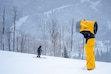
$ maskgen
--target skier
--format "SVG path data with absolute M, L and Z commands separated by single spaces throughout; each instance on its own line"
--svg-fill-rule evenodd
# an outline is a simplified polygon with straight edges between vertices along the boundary
M 43 46 L 40 45 L 37 50 L 37 55 L 38 53 L 37 57 L 40 57 L 42 49 L 41 51 L 41 47 Z

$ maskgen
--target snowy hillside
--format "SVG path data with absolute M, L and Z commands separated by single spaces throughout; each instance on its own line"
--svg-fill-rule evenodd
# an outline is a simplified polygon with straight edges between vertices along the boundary
M 75 21 L 73 22 L 76 22 L 76 20 L 86 19 L 91 20 L 97 20 L 97 21 L 99 25 L 99 29 L 97 37 L 100 40 L 104 39 L 107 40 L 111 40 L 109 36 L 110 36 L 111 31 L 106 31 L 111 29 L 110 23 L 111 15 L 110 16 L 111 10 L 109 10 L 111 6 L 110 4 L 111 2 L 110 0 L 92 0 L 60 0 L 28 0 L 10 0 L 12 1 L 4 0 L 0 0 L 0 8 L 1 6 L 0 12 L 1 14 L 2 12 L 4 7 L 6 7 L 6 12 L 7 18 L 5 19 L 10 19 L 11 24 L 12 24 L 13 18 L 13 11 L 12 11 L 14 6 L 16 6 L 17 10 L 17 16 L 19 17 L 18 19 L 20 20 L 26 16 L 28 16 L 27 20 L 24 21 L 24 23 L 18 23 L 22 26 L 20 26 L 20 30 L 22 30 L 26 32 L 27 34 L 31 34 L 33 36 L 38 36 L 37 32 L 41 33 L 42 32 L 38 31 L 40 27 L 40 25 L 45 24 L 46 24 L 47 20 L 52 20 L 53 18 L 59 20 L 58 23 L 61 24 L 62 24 L 67 27 L 67 24 L 69 24 L 69 20 L 70 22 L 73 17 Z M 9 21 L 6 22 L 8 22 L 7 25 L 9 25 Z M 2 17 L 2 13 L 1 15 L 0 13 L 1 18 Z M 1 19 L 0 21 L 2 22 L 2 18 Z M 30 29 L 34 28 L 31 31 Z M 41 35 L 40 37 L 37 38 L 41 38 Z M 100 32 L 103 31 L 103 33 Z M 109 35 L 108 36 L 108 37 L 105 36 Z M 104 29 L 105 31 L 102 30 Z M 29 33 L 29 29 L 30 31 Z
M 16 53 L 16 52 L 0 51 L 0 74 L 76 74 L 74 73 L 79 74 L 110 74 L 111 72 L 111 63 L 100 62 L 96 62 L 96 69 L 89 71 L 85 69 L 85 60 L 79 60 L 69 59 L 59 58 L 55 57 L 43 56 L 40 58 L 36 58 L 36 55 L 32 54 Z

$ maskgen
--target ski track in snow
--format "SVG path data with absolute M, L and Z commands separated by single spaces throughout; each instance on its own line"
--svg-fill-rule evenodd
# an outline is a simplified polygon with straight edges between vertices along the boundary
M 98 0 L 94 2 L 91 0 L 82 0 L 80 2 L 82 3 L 86 2 L 90 3 L 90 7 L 96 11 L 98 10 L 97 6 L 100 4 L 101 0 Z
M 65 8 L 72 6 L 73 5 L 66 5 L 59 7 L 49 11 L 43 13 L 44 15 L 48 15 L 53 13 L 56 12 L 57 12 Z

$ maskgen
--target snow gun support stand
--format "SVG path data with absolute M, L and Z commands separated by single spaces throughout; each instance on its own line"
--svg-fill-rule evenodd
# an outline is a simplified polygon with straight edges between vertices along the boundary
M 86 64 L 87 70 L 93 70 L 95 67 L 95 55 L 94 51 L 95 43 L 95 35 L 97 32 L 98 26 L 96 21 L 92 21 L 82 20 L 79 22 L 77 22 L 76 26 L 76 30 L 77 30 L 83 35 L 86 40 L 86 43 L 84 47 L 85 48 L 86 58 Z

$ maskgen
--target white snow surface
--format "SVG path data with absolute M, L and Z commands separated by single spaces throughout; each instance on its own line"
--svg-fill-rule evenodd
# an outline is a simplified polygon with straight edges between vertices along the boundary
M 0 74 L 110 74 L 111 72 L 111 63 L 100 62 L 96 62 L 96 68 L 93 70 L 91 70 L 89 71 L 85 69 L 85 62 L 86 64 L 85 60 L 81 60 L 69 59 L 60 58 L 56 57 L 44 56 L 42 54 L 41 58 L 36 58 L 36 55 L 34 54 L 27 54 L 14 52 L 4 51 L 0 51 Z

